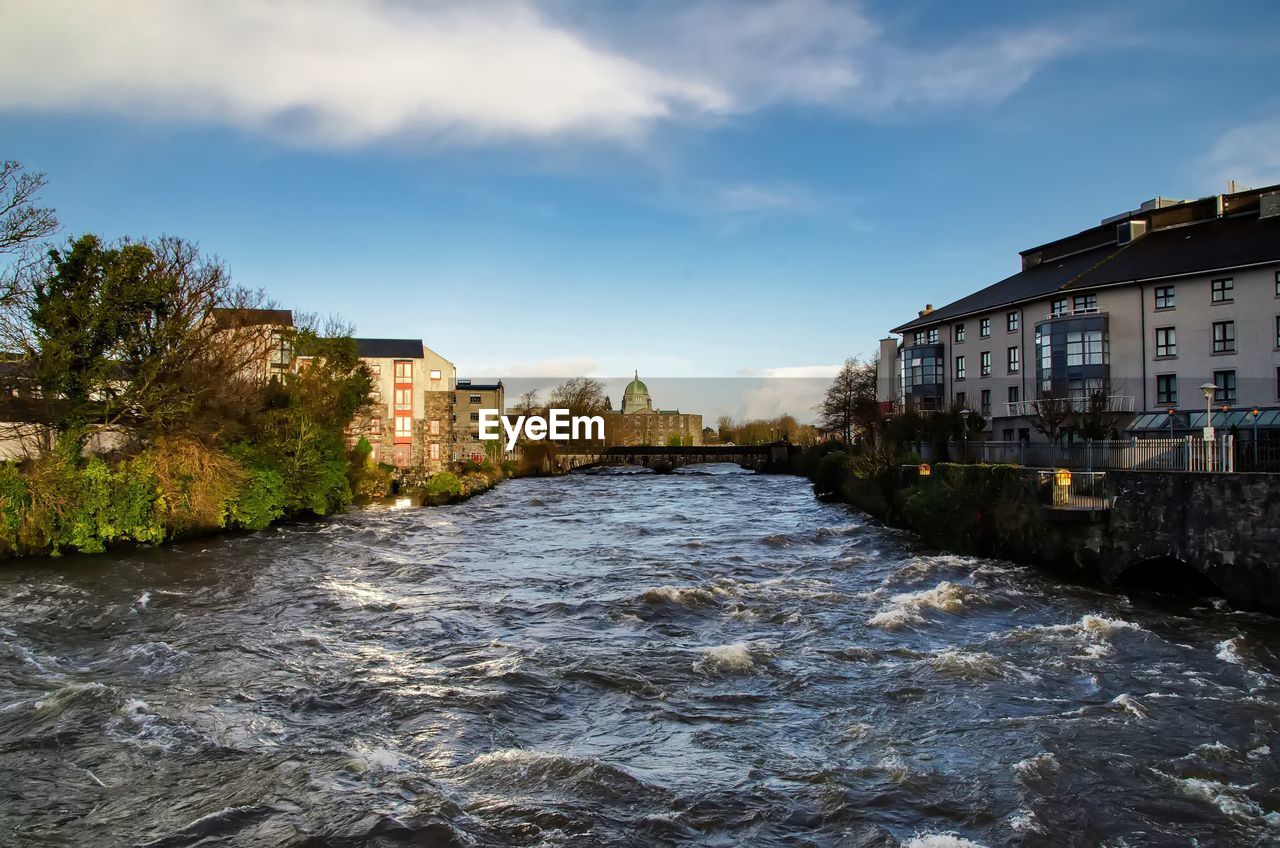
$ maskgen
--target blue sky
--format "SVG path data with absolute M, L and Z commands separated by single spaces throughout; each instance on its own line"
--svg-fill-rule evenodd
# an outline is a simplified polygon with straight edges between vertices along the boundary
M 929 301 L 937 306 L 1016 270 L 1017 250 L 1086 227 L 1155 195 L 1190 197 L 1221 191 L 1229 177 L 1256 185 L 1280 181 L 1279 3 L 1103 3 L 795 2 L 420 2 L 377 0 L 34 2 L 0 1 L 0 154 L 44 171 L 66 234 L 182 235 L 224 258 L 236 280 L 296 309 L 341 313 L 364 335 L 421 337 L 470 375 L 643 374 L 656 377 L 824 374 L 847 356 L 873 354 L 877 339 Z

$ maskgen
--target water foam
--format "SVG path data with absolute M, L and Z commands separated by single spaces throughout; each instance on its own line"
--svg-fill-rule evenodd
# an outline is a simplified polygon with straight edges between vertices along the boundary
M 888 604 L 867 621 L 870 626 L 893 630 L 925 622 L 921 611 L 932 610 L 954 615 L 963 612 L 967 604 L 975 600 L 978 595 L 972 589 L 949 581 L 942 581 L 931 589 L 892 596 Z
M 934 832 L 932 833 L 918 833 L 909 839 L 902 842 L 903 848 L 985 848 L 981 844 L 959 836 L 953 832 Z
M 694 664 L 694 669 L 704 673 L 743 673 L 751 671 L 755 665 L 750 647 L 747 643 L 740 642 L 726 645 L 703 648 L 703 657 Z

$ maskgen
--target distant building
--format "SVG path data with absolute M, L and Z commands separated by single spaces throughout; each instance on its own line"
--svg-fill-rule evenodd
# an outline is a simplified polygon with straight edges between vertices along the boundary
M 625 389 L 620 412 L 609 412 L 605 413 L 607 442 L 612 445 L 666 445 L 676 443 L 683 445 L 703 445 L 702 416 L 697 414 L 683 414 L 676 410 L 654 410 L 648 387 L 639 379 L 637 371 L 634 378 Z
M 349 428 L 349 440 L 353 443 L 363 436 L 373 447 L 373 460 L 403 468 L 417 468 L 433 473 L 447 469 L 452 461 L 454 434 L 453 422 L 456 367 L 417 339 L 380 339 L 356 338 L 357 353 L 373 375 L 373 402 Z
M 482 441 L 479 437 L 479 413 L 481 409 L 497 409 L 499 417 L 505 413 L 505 390 L 502 382 L 490 383 L 480 383 L 467 379 L 457 379 L 453 416 L 455 437 L 454 448 L 454 461 L 482 459 L 488 455 L 487 450 L 496 445 L 501 449 L 502 441 Z
M 292 310 L 282 309 L 258 309 L 214 308 L 211 313 L 217 333 L 233 333 L 250 335 L 249 342 L 255 346 L 255 358 L 260 359 L 260 376 L 269 378 L 282 376 L 292 368 L 294 355 L 288 340 L 288 331 L 294 327 Z

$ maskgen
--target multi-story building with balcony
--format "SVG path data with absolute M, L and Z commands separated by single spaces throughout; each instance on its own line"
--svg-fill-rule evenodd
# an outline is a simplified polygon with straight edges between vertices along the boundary
M 505 436 L 495 441 L 482 441 L 479 436 L 480 409 L 495 409 L 501 417 L 505 412 L 505 390 L 503 382 L 483 383 L 465 379 L 457 379 L 453 415 L 455 437 L 454 446 L 454 457 L 456 461 L 468 460 L 481 461 L 490 455 L 489 451 L 503 451 Z
M 1117 432 L 1188 431 L 1205 425 L 1205 400 L 1199 386 L 1214 383 L 1215 426 L 1247 426 L 1256 421 L 1280 420 L 1280 375 L 1280 185 L 1185 201 L 1158 198 L 1082 232 L 1021 251 L 1021 271 L 938 309 L 928 306 L 881 343 L 878 388 L 886 409 L 940 410 L 958 406 L 982 414 L 988 439 L 1040 439 L 1046 410 L 1054 405 L 1080 411 L 1087 407 L 1108 414 Z
M 349 439 L 353 442 L 364 436 L 373 446 L 373 460 L 403 468 L 422 469 L 429 473 L 445 470 L 453 460 L 453 410 L 456 373 L 454 365 L 416 339 L 378 339 L 356 338 L 357 352 L 372 374 L 374 386 L 371 406 L 349 427 Z

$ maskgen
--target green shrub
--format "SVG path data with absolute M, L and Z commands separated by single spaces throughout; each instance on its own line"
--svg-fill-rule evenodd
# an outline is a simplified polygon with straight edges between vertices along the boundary
M 425 493 L 429 495 L 461 495 L 463 490 L 462 482 L 457 475 L 447 471 L 438 473 L 429 478 L 424 489 Z
M 228 521 L 230 526 L 251 530 L 261 530 L 285 514 L 285 482 L 282 476 L 271 467 L 249 467 L 245 482 L 240 491 L 228 504 Z
M 0 466 L 0 553 L 11 554 L 20 552 L 19 536 L 24 520 L 30 509 L 31 500 L 26 479 L 15 464 L 10 462 L 2 462 Z
M 849 470 L 849 456 L 842 452 L 828 452 L 819 459 L 813 474 L 814 489 L 821 496 L 831 495 L 840 492 L 845 477 Z

